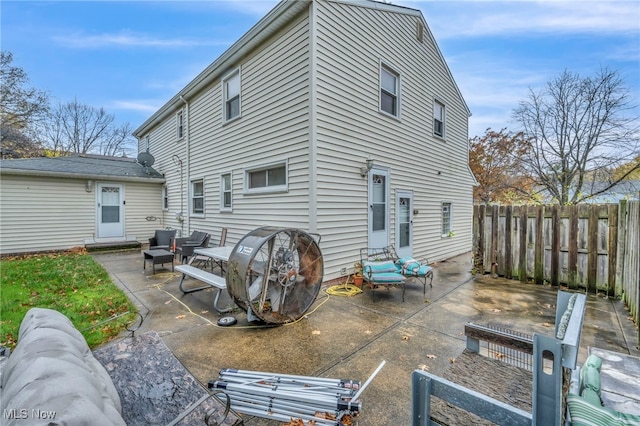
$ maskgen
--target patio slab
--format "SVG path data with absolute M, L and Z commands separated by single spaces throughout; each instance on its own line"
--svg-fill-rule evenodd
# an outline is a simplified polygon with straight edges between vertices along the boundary
M 553 333 L 556 289 L 486 276 L 474 278 L 469 254 L 436 264 L 432 289 L 428 286 L 424 295 L 422 284 L 416 280 L 407 284 L 404 304 L 399 288 L 377 289 L 374 302 L 369 291 L 351 297 L 329 296 L 322 291 L 312 308 L 296 323 L 279 326 L 260 326 L 247 322 L 245 313 L 237 309 L 232 314 L 239 320 L 235 326 L 221 327 L 216 324 L 221 315 L 212 309 L 214 292 L 209 290 L 184 295 L 178 289 L 179 273 L 143 273 L 141 252 L 136 251 L 116 254 L 93 254 L 94 258 L 103 264 L 114 280 L 140 307 L 145 320 L 139 332 L 156 331 L 180 362 L 204 385 L 211 379 L 217 379 L 220 368 L 228 368 L 359 380 L 364 382 L 383 360 L 387 363 L 361 396 L 363 411 L 359 418 L 361 425 L 411 424 L 411 372 L 416 369 L 423 369 L 441 376 L 465 347 L 464 324 L 468 321 L 494 324 L 525 332 Z M 586 360 L 588 345 L 639 356 L 640 351 L 630 337 L 634 336 L 634 326 L 620 302 L 589 294 L 578 364 Z M 245 416 L 245 424 L 251 426 L 276 426 L 279 422 Z M 228 295 L 223 295 L 221 306 L 230 300 Z

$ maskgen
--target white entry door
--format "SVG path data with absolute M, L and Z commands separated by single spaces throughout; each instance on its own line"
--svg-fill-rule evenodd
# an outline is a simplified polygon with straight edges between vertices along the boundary
M 97 238 L 111 238 L 124 237 L 124 228 L 123 187 L 119 184 L 109 184 L 103 183 L 97 185 Z
M 398 256 L 403 257 L 408 256 L 412 256 L 413 234 L 413 193 L 410 191 L 402 190 L 398 190 L 396 198 L 396 249 Z
M 369 190 L 368 241 L 368 246 L 374 248 L 381 248 L 389 245 L 389 174 L 388 170 L 373 168 L 369 173 L 368 177 L 369 181 Z

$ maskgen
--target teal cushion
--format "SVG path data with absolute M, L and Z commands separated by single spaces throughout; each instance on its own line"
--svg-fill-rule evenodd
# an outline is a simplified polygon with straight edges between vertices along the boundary
M 590 366 L 594 367 L 599 371 L 601 371 L 602 361 L 602 359 L 597 356 L 593 354 L 591 354 L 587 359 L 584 364 L 584 366 Z
M 582 393 L 585 388 L 591 389 L 600 395 L 601 391 L 601 384 L 600 373 L 598 369 L 594 366 L 590 365 L 584 365 L 580 370 L 579 392 Z
M 399 259 L 396 262 L 401 266 L 405 265 L 407 263 L 419 263 L 414 258 L 410 256 L 406 256 Z
M 594 405 L 577 395 L 570 393 L 567 396 L 567 404 L 571 419 L 572 426 L 625 426 L 640 425 L 640 416 L 622 413 L 616 411 L 605 407 L 601 407 Z
M 364 276 L 367 281 L 371 281 L 373 283 L 400 283 L 404 281 L 405 277 L 397 273 L 391 272 L 385 272 L 379 273 L 374 274 L 370 277 L 365 274 Z
M 368 274 L 372 274 L 390 272 L 397 272 L 398 269 L 393 261 L 388 261 L 372 262 L 366 261 L 363 266 L 363 271 Z
M 602 403 L 600 397 L 597 392 L 589 388 L 584 388 L 584 389 L 581 394 L 582 398 L 593 405 L 598 406 L 602 406 Z

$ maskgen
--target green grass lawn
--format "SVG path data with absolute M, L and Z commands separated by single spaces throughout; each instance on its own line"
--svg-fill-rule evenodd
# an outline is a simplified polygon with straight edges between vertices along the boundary
M 95 347 L 113 338 L 123 331 L 127 324 L 135 319 L 137 310 L 121 290 L 113 284 L 106 270 L 90 256 L 84 253 L 59 253 L 53 254 L 4 259 L 0 261 L 0 345 L 14 349 L 17 342 L 20 324 L 26 313 L 32 307 L 50 308 L 65 314 L 83 335 L 91 348 Z M 105 321 L 118 315 L 122 316 L 112 321 Z

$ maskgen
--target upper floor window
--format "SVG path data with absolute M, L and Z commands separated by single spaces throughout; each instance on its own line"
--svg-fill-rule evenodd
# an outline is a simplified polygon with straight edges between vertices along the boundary
M 176 116 L 176 133 L 177 139 L 182 139 L 184 136 L 184 118 L 183 111 L 179 111 Z
M 163 210 L 168 210 L 169 206 L 168 191 L 168 189 L 166 185 L 165 184 L 162 188 L 162 206 Z
M 232 208 L 232 186 L 231 175 L 232 174 L 229 173 L 221 175 L 221 182 L 220 184 L 221 188 L 220 201 L 221 199 L 220 209 L 226 211 L 230 211 Z
M 380 71 L 380 110 L 388 114 L 398 117 L 399 115 L 399 93 L 400 89 L 399 80 L 400 82 L 399 74 L 387 67 L 383 65 Z
M 248 192 L 270 192 L 287 190 L 287 167 L 286 163 L 279 163 L 274 165 L 248 170 L 245 177 L 245 187 Z
M 237 70 L 232 73 L 223 79 L 224 121 L 229 121 L 239 116 L 241 108 L 240 97 L 240 89 L 241 85 L 240 78 L 240 71 Z
M 452 226 L 452 206 L 450 202 L 442 202 L 442 236 L 449 236 L 452 231 L 451 224 Z
M 191 214 L 204 214 L 204 183 L 203 179 L 199 179 L 191 181 Z
M 437 101 L 434 101 L 434 134 L 437 136 L 444 137 L 445 125 L 445 105 Z

